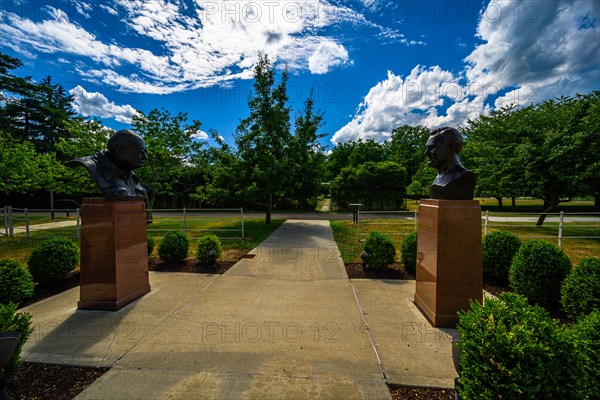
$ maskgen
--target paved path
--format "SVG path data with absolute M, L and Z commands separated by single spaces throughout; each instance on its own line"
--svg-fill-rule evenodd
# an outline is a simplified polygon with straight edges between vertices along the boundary
M 432 328 L 411 302 L 415 282 L 356 280 L 348 279 L 329 225 L 326 221 L 287 221 L 253 252 L 254 258 L 242 260 L 222 276 L 178 273 L 151 273 L 152 292 L 117 312 L 77 311 L 78 288 L 25 308 L 32 314 L 35 332 L 24 348 L 24 358 L 29 361 L 79 365 L 113 367 L 81 394 L 77 399 L 152 399 L 156 398 L 191 399 L 390 399 L 387 384 L 452 387 L 454 375 L 449 338 L 456 332 Z

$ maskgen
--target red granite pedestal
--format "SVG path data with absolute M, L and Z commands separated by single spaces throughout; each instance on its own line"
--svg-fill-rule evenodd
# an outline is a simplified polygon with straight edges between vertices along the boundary
M 116 311 L 150 291 L 148 267 L 145 203 L 139 199 L 113 201 L 100 198 L 85 198 L 81 209 L 82 223 L 81 228 L 80 299 L 77 309 Z
M 416 283 L 414 302 L 434 327 L 455 328 L 458 321 L 457 311 L 468 309 L 471 300 L 483 301 L 482 247 L 481 242 L 481 211 L 478 201 L 468 200 L 443 200 L 423 199 L 419 206 Z

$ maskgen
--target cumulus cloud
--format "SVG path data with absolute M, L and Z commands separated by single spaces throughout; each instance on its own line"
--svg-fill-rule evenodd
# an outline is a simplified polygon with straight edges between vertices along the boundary
M 324 74 L 328 72 L 333 68 L 339 65 L 342 65 L 348 62 L 348 52 L 343 46 L 331 41 L 325 41 L 320 43 L 308 60 L 309 69 L 314 74 Z
M 444 71 L 438 66 L 426 68 L 417 65 L 405 79 L 389 71 L 387 78 L 372 87 L 350 122 L 336 132 L 331 141 L 336 143 L 363 138 L 386 139 L 393 128 L 405 124 L 414 125 L 418 124 L 433 128 L 445 125 L 464 125 L 466 121 L 498 107 L 528 104 L 564 95 L 568 96 L 597 89 L 600 78 L 600 61 L 598 40 L 600 29 L 598 23 L 600 2 L 580 0 L 564 0 L 552 2 L 520 2 L 516 0 L 491 1 L 481 14 L 476 34 L 484 43 L 479 45 L 466 57 L 463 69 L 455 73 Z
M 142 39 L 155 41 L 161 48 L 160 54 L 143 47 L 130 47 L 114 38 L 110 42 L 101 40 L 74 20 L 57 5 L 44 7 L 48 14 L 47 19 L 35 20 L 9 12 L 3 13 L 0 20 L 0 35 L 7 40 L 5 45 L 23 54 L 32 55 L 32 50 L 55 54 L 71 54 L 85 58 L 97 64 L 86 63 L 79 71 L 85 71 L 85 77 L 95 82 L 109 83 L 124 91 L 161 94 L 206 87 L 252 76 L 257 50 L 268 53 L 272 59 L 286 65 L 292 70 L 306 70 L 320 75 L 349 62 L 350 57 L 343 43 L 325 31 L 331 27 L 344 25 L 359 26 L 373 30 L 376 34 L 407 41 L 402 34 L 368 21 L 364 15 L 350 8 L 324 0 L 267 2 L 257 1 L 222 2 L 195 0 L 188 2 L 125 0 L 113 0 L 109 5 L 70 0 L 78 15 L 89 16 L 91 12 L 109 14 L 111 18 L 119 17 L 123 25 Z
M 93 93 L 88 92 L 82 87 L 78 85 L 68 92 L 74 97 L 73 102 L 73 107 L 76 112 L 81 114 L 86 117 L 91 116 L 96 116 L 104 118 L 111 118 L 123 123 L 131 123 L 132 117 L 138 113 L 131 105 L 118 105 L 110 101 L 102 94 L 97 92 Z
M 192 135 L 191 137 L 194 138 L 198 140 L 207 140 L 209 139 L 209 135 L 204 131 L 200 130 L 199 131 Z

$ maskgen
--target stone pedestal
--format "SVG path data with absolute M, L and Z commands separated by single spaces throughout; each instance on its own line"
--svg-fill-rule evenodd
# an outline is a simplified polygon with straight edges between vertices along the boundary
M 455 328 L 458 321 L 457 311 L 468 309 L 471 300 L 483 301 L 483 282 L 481 232 L 481 211 L 478 201 L 468 200 L 441 200 L 427 199 L 420 202 L 418 218 L 418 234 L 415 303 L 432 324 L 433 326 Z
M 150 291 L 148 265 L 145 203 L 140 199 L 111 201 L 101 198 L 85 198 L 81 210 L 82 221 L 81 230 L 81 248 L 80 299 L 77 309 L 109 310 L 114 312 Z

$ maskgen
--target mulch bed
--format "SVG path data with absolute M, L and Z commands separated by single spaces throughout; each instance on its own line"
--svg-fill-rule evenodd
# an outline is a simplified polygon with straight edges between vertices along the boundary
M 49 399 L 56 400 L 69 400 L 73 399 L 107 371 L 108 368 L 95 369 L 37 363 L 23 362 L 20 366 L 14 379 L 8 384 L 9 398 L 13 400 Z
M 16 376 L 9 384 L 9 397 L 16 400 L 33 399 L 46 399 L 69 400 L 75 397 L 108 370 L 107 368 L 99 369 L 37 363 L 22 362 Z M 157 258 L 149 258 L 149 270 L 154 271 L 222 274 L 234 265 L 235 261 L 224 261 L 213 267 L 200 266 L 196 260 L 192 259 L 176 262 L 164 262 Z M 387 279 L 414 280 L 415 276 L 405 271 L 401 263 L 395 263 L 383 269 L 376 269 L 364 268 L 362 263 L 350 263 L 345 265 L 349 279 Z M 447 400 L 454 399 L 454 390 L 415 387 L 389 388 L 393 400 Z M 79 285 L 79 272 L 74 272 L 64 281 L 35 286 L 35 295 L 26 302 L 22 303 L 21 307 L 28 305 L 52 296 Z

